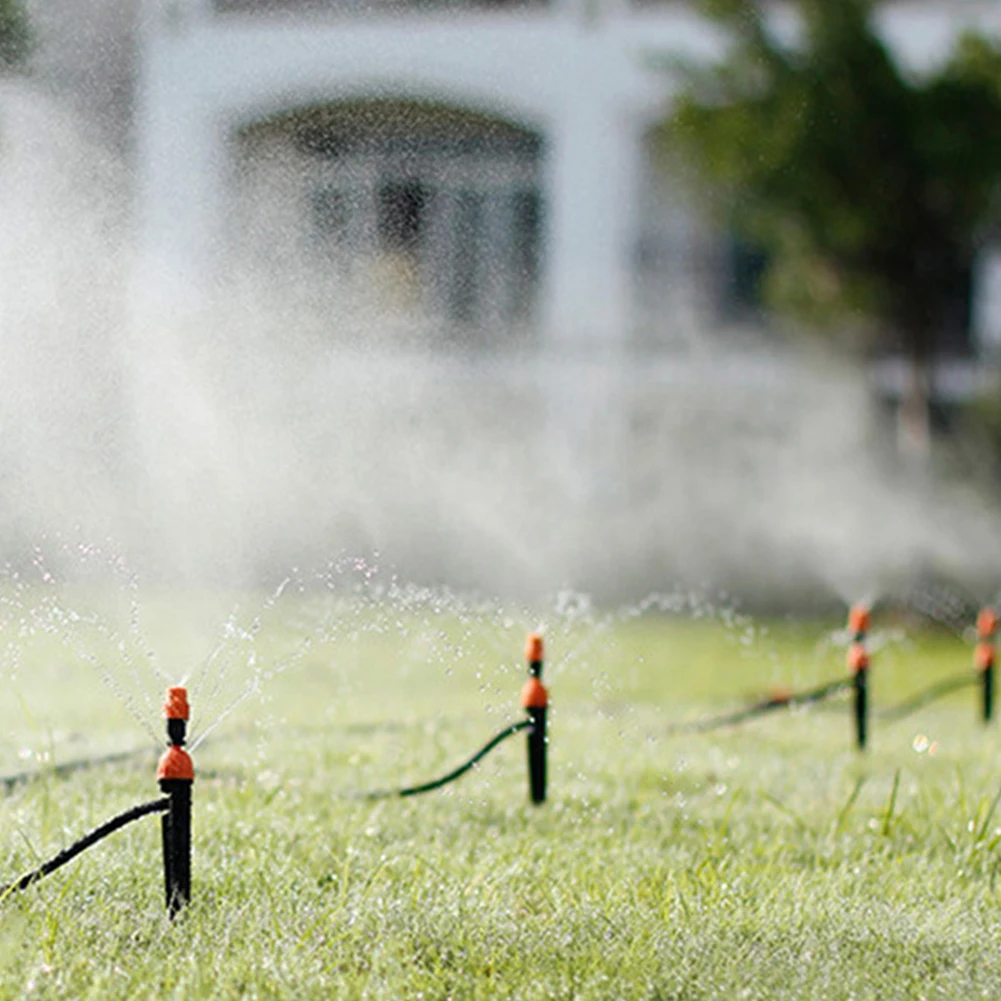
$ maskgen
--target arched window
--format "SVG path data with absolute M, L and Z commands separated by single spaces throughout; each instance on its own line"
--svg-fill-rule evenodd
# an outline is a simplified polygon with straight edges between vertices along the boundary
M 531 325 L 540 271 L 544 201 L 540 186 L 542 141 L 535 132 L 501 119 L 437 105 L 407 102 L 369 101 L 305 108 L 245 128 L 236 139 L 237 187 L 231 230 L 240 256 L 271 273 L 280 283 L 291 269 L 308 286 L 311 300 L 333 310 L 343 303 L 367 303 L 373 312 L 436 327 L 445 334 L 457 331 L 507 332 Z

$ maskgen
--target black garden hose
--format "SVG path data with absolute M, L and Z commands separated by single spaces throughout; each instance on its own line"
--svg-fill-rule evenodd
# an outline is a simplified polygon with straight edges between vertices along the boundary
M 133 807 L 113 818 L 84 836 L 35 869 L 16 880 L 0 888 L 0 898 L 6 897 L 8 894 L 22 890 L 58 869 L 86 850 L 121 828 L 149 814 L 166 811 L 169 806 L 169 797 L 165 797 Z
M 358 798 L 369 800 L 389 798 L 407 797 L 433 791 L 459 778 L 473 767 L 498 745 L 510 737 L 531 727 L 533 722 L 526 719 L 507 727 L 492 738 L 472 756 L 452 771 L 437 779 L 418 785 L 388 790 L 381 790 L 357 794 Z

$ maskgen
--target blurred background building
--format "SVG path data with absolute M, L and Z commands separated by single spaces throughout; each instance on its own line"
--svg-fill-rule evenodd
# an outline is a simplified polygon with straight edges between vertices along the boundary
M 817 547 L 839 547 L 842 528 L 818 544 L 816 508 L 867 436 L 867 395 L 852 371 L 805 367 L 768 336 L 755 292 L 760 263 L 753 250 L 706 225 L 661 163 L 652 136 L 671 94 L 670 60 L 717 54 L 717 38 L 688 2 L 661 0 L 28 0 L 40 44 L 33 62 L 34 83 L 74 110 L 84 134 L 125 166 L 110 190 L 126 234 L 118 257 L 132 340 L 115 349 L 128 374 L 110 377 L 94 408 L 117 392 L 142 419 L 115 447 L 128 456 L 145 448 L 149 511 L 184 506 L 199 490 L 215 507 L 183 519 L 188 549 L 231 547 L 255 534 L 253 559 L 281 559 L 319 537 L 364 542 L 449 579 L 479 580 L 464 570 L 473 549 L 503 579 L 520 578 L 542 536 L 559 540 L 562 578 L 594 585 L 608 579 L 607 547 L 628 554 L 637 580 L 758 578 L 786 542 L 800 571 L 812 564 Z M 907 62 L 919 69 L 947 56 L 958 32 L 970 25 L 1001 37 L 1001 5 L 987 0 L 902 0 L 888 5 L 881 24 Z M 968 395 L 977 378 L 968 358 L 1001 334 L 993 265 L 985 258 L 980 288 L 958 304 L 949 392 Z M 455 471 L 448 483 L 425 481 L 410 444 L 422 434 L 419 462 Z M 534 468 L 531 491 L 519 489 L 523 454 Z M 804 459 L 825 469 L 815 480 L 801 477 Z M 378 449 L 393 453 L 392 469 L 378 466 Z M 268 371 L 247 374 L 251 355 Z M 881 377 L 892 397 L 893 366 Z
M 678 341 L 697 327 L 744 319 L 754 299 L 755 259 L 741 246 L 702 232 L 655 160 L 648 136 L 664 112 L 670 58 L 697 58 L 715 51 L 712 32 L 687 3 L 626 0 L 513 0 L 477 2 L 346 0 L 147 0 L 138 33 L 138 78 L 134 108 L 139 285 L 144 302 L 208 297 L 235 274 L 250 274 L 269 295 L 332 315 L 379 312 L 407 327 L 495 343 L 530 332 L 551 340 L 617 344 L 629 339 Z M 889 9 L 886 30 L 914 65 L 943 57 L 964 24 L 1001 30 L 998 4 L 965 0 L 909 0 Z

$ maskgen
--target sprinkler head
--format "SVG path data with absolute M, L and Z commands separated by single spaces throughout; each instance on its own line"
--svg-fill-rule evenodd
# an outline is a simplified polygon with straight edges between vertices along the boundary
M 864 634 L 868 632 L 871 624 L 871 610 L 866 604 L 859 604 L 852 607 L 849 613 L 848 622 L 849 631 L 856 636 Z
M 523 686 L 521 694 L 521 704 L 524 709 L 545 709 L 548 703 L 548 692 L 544 685 L 539 678 L 532 676 Z
M 544 657 L 544 643 L 542 635 L 536 632 L 533 632 L 527 635 L 525 650 L 525 658 L 528 663 L 537 663 L 543 661 Z
M 169 720 L 189 720 L 190 713 L 186 688 L 181 686 L 167 688 L 167 699 L 164 708 L 165 717 Z
M 869 665 L 869 656 L 863 644 L 855 642 L 850 646 L 848 654 L 848 666 L 852 673 L 857 674 L 868 669 Z
M 164 708 L 164 712 L 167 722 L 167 729 L 169 744 L 179 746 L 183 746 L 186 740 L 187 721 L 190 715 L 186 688 L 178 686 L 167 689 L 167 700 Z
M 187 721 L 190 715 L 186 689 L 180 686 L 168 688 L 164 713 L 166 718 L 169 746 L 160 759 L 156 776 L 160 781 L 177 779 L 187 781 L 194 781 L 194 771 L 191 756 L 182 748 L 185 742 Z
M 171 745 L 160 758 L 157 770 L 157 781 L 175 780 L 194 781 L 194 776 L 193 762 L 189 754 L 182 748 L 176 745 Z
M 993 639 L 998 629 L 998 616 L 992 608 L 988 607 L 984 607 L 979 613 L 977 621 L 977 630 L 978 638 L 984 640 Z
M 978 642 L 974 650 L 974 663 L 977 670 L 983 672 L 988 670 L 994 666 L 995 660 L 995 651 L 993 645 L 987 642 L 982 641 Z

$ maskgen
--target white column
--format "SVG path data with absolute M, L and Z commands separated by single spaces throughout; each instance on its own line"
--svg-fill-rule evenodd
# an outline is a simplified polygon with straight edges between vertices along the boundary
M 541 311 L 543 327 L 550 343 L 609 347 L 625 341 L 631 320 L 633 228 L 641 149 L 639 132 L 609 105 L 597 106 L 584 99 L 568 109 L 563 118 L 556 120 L 550 134 L 545 177 L 545 232 Z
M 549 404 L 548 437 L 550 458 L 570 503 L 596 506 L 614 503 L 625 483 L 621 463 L 625 454 L 628 342 L 631 328 L 632 272 L 641 145 L 639 129 L 631 129 L 610 108 L 584 105 L 554 129 L 549 166 L 544 274 L 542 286 L 545 332 L 543 352 L 549 355 L 548 382 L 544 390 Z
M 132 289 L 132 311 L 135 322 L 200 312 L 210 305 L 217 275 L 218 253 L 223 242 L 224 182 L 227 160 L 225 124 L 198 90 L 198 39 L 150 37 L 147 42 L 137 119 L 138 125 L 136 203 L 136 265 Z

